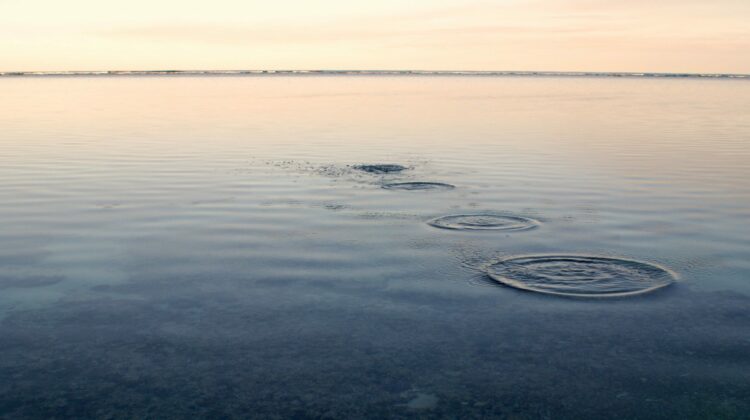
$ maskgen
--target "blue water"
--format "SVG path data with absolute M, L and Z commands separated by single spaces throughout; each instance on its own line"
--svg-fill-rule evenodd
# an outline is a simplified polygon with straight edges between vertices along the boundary
M 183 418 L 187 417 L 330 418 L 434 417 L 439 418 L 747 418 L 750 405 L 750 84 L 743 80 L 647 78 L 278 76 L 270 77 L 140 77 L 2 78 L 0 82 L 0 411 L 1 417 Z M 614 299 L 572 299 L 522 291 L 499 284 L 481 270 L 493 260 L 536 254 L 589 255 L 647 262 L 675 273 L 677 282 L 652 293 Z M 455 214 L 498 214 L 535 220 L 535 229 L 512 231 L 437 229 L 428 221 Z M 396 182 L 450 183 L 454 189 L 406 190 L 382 188 Z M 406 170 L 383 174 L 361 171 L 356 165 L 399 164 Z

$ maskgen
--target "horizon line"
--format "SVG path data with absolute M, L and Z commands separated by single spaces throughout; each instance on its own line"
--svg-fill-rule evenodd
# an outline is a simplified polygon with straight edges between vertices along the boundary
M 323 69 L 301 70 L 279 69 L 267 70 L 186 70 L 171 69 L 167 70 L 120 70 L 62 71 L 0 71 L 0 77 L 49 76 L 176 76 L 184 75 L 229 76 L 253 75 L 257 76 L 290 75 L 349 75 L 353 76 L 380 75 L 406 76 L 410 75 L 461 76 L 544 76 L 567 77 L 610 77 L 679 78 L 707 78 L 750 79 L 750 73 L 705 73 L 683 72 L 628 72 L 606 71 L 534 71 L 512 70 L 382 70 L 339 70 Z

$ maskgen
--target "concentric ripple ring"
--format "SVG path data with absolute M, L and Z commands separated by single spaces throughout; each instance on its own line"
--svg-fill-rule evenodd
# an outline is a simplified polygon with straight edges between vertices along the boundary
M 488 276 L 501 284 L 528 291 L 561 296 L 592 298 L 618 297 L 631 296 L 651 292 L 670 285 L 678 279 L 678 275 L 669 269 L 653 263 L 621 258 L 584 255 L 546 255 L 526 255 L 503 258 L 489 263 L 484 268 Z
M 385 184 L 381 187 L 385 189 L 400 190 L 439 190 L 452 189 L 456 186 L 449 184 L 437 182 L 399 182 L 397 183 L 393 183 Z
M 493 214 L 469 214 L 449 215 L 433 219 L 427 222 L 431 226 L 443 229 L 458 230 L 483 230 L 506 231 L 520 231 L 533 229 L 539 226 L 539 222 L 533 219 L 520 216 Z

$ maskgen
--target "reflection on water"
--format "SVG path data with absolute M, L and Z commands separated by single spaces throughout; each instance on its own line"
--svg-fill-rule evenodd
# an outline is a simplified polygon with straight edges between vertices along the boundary
M 740 80 L 471 77 L 275 77 L 210 77 L 8 78 L 0 80 L 0 303 L 0 415 L 10 417 L 240 417 L 411 417 L 606 418 L 742 418 L 750 409 L 750 229 L 747 222 L 750 211 L 750 84 Z M 598 255 L 597 262 L 533 261 L 519 273 L 563 284 L 586 273 L 587 278 L 652 280 L 660 266 L 675 271 L 681 280 L 657 293 L 617 300 L 568 300 L 500 287 L 482 272 L 487 263 L 520 255 Z M 480 215 L 539 221 L 538 228 L 521 232 L 434 228 L 426 223 L 460 215 L 474 218 L 446 221 L 471 226 L 486 224 Z M 425 182 L 449 183 L 457 188 L 432 191 L 394 191 L 381 187 Z M 650 262 L 655 266 L 612 265 L 608 258 Z M 361 170 L 386 161 L 409 170 Z

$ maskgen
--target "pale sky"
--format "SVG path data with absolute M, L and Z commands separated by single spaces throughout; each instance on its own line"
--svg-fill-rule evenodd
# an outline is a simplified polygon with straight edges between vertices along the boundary
M 171 0 L 0 0 L 0 71 L 88 70 L 227 69 L 365 69 L 618 71 L 750 73 L 750 0 L 366 0 L 223 0 L 201 1 Z

